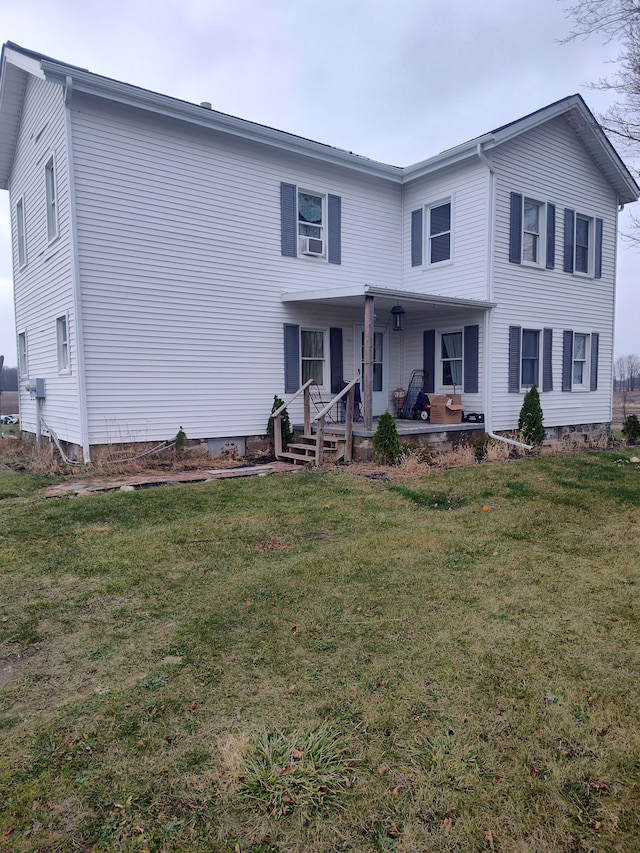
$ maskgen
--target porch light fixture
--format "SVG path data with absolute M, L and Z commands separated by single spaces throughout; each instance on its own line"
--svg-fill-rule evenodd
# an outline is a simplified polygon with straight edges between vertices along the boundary
M 391 309 L 392 321 L 392 327 L 393 331 L 404 331 L 404 316 L 406 312 L 404 308 L 400 305 L 396 305 Z

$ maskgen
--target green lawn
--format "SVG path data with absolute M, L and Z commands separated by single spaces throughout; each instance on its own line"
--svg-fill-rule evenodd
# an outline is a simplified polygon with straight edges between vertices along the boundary
M 12 851 L 499 851 L 513 853 L 637 851 L 640 835 L 640 719 L 638 594 L 640 579 L 640 467 L 626 451 L 531 459 L 442 471 L 406 483 L 358 476 L 346 470 L 278 475 L 51 500 L 40 496 L 41 479 L 0 471 L 0 848 Z

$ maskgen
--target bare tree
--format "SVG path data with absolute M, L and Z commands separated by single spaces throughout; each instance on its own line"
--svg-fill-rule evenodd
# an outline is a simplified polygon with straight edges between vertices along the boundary
M 605 43 L 617 42 L 620 46 L 613 74 L 590 83 L 592 88 L 616 92 L 621 97 L 610 109 L 598 117 L 606 132 L 617 139 L 627 155 L 633 158 L 640 156 L 640 0 L 579 0 L 566 9 L 567 16 L 572 19 L 574 25 L 569 35 L 562 39 L 563 43 L 595 35 L 599 35 Z M 633 234 L 629 237 L 635 244 L 640 244 L 640 221 L 632 216 Z
M 627 405 L 629 398 L 629 394 L 640 387 L 640 359 L 636 354 L 618 357 L 614 364 L 614 376 L 615 388 L 620 392 L 622 400 L 623 416 L 624 420 L 627 415 Z

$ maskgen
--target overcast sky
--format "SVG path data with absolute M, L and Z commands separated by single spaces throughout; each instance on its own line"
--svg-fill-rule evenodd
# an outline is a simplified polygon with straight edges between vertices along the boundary
M 614 100 L 610 93 L 588 89 L 588 84 L 610 73 L 619 48 L 594 38 L 563 45 L 558 42 L 570 31 L 565 0 L 396 0 L 324 0 L 315 4 L 298 0 L 94 0 L 0 0 L 0 38 L 113 78 L 193 102 L 210 101 L 215 109 L 327 143 L 394 165 L 407 166 L 579 91 L 595 113 L 600 113 Z M 618 262 L 616 356 L 640 352 L 640 290 L 636 285 L 640 251 L 621 241 Z M 0 191 L 0 350 L 9 366 L 16 364 L 8 192 Z

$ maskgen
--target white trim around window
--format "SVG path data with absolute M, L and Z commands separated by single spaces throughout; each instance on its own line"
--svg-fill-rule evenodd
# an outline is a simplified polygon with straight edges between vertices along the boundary
M 27 264 L 26 222 L 25 217 L 25 207 L 24 198 L 22 195 L 16 203 L 15 209 L 18 267 L 20 269 L 24 268 Z
M 58 374 L 66 374 L 70 373 L 69 325 L 68 315 L 64 314 L 56 319 L 57 364 L 58 364 Z
M 19 378 L 23 379 L 28 377 L 27 333 L 24 331 L 19 333 L 17 339 L 18 363 L 18 372 Z
M 45 191 L 46 207 L 47 237 L 49 243 L 53 242 L 58 236 L 58 208 L 57 185 L 57 178 L 54 154 L 51 154 L 45 165 Z

